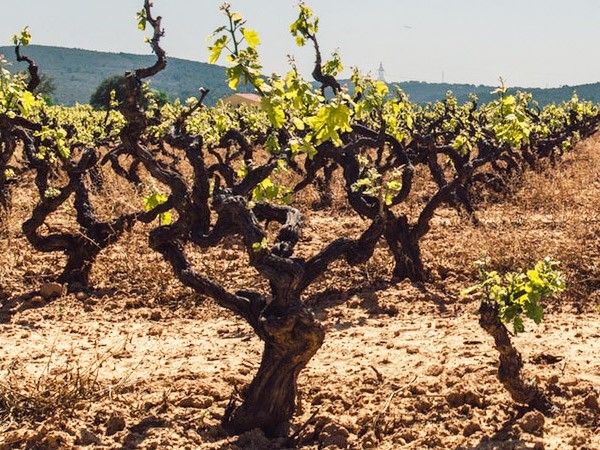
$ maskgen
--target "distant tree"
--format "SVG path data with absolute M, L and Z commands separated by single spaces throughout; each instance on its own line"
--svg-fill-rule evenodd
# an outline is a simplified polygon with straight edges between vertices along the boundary
M 126 92 L 125 75 L 113 75 L 104 79 L 96 89 L 90 98 L 90 103 L 94 108 L 101 109 L 108 109 L 110 106 L 111 96 L 111 92 L 115 91 L 115 100 L 122 104 Z
M 160 107 L 166 104 L 171 102 L 171 100 L 167 92 L 166 92 L 162 90 L 151 90 L 151 94 L 153 98 L 157 103 Z
M 124 75 L 114 75 L 104 79 L 96 89 L 90 99 L 90 103 L 94 108 L 107 110 L 110 106 L 111 96 L 111 92 L 115 91 L 115 100 L 120 104 L 123 102 L 126 90 L 126 83 Z M 140 102 L 145 108 L 148 104 L 149 97 L 153 98 L 158 104 L 160 106 L 170 102 L 169 96 L 165 91 L 159 90 L 153 90 L 143 89 L 145 99 Z
M 35 88 L 34 93 L 41 95 L 47 100 L 52 98 L 56 91 L 56 87 L 55 82 L 53 78 L 44 73 L 40 73 L 40 81 L 39 85 Z

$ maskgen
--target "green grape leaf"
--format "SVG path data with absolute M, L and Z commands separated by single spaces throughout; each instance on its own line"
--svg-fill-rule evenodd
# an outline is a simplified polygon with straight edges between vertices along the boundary
M 155 190 L 152 194 L 144 198 L 144 208 L 146 212 L 151 211 L 160 205 L 166 202 L 168 198 L 162 194 Z M 170 225 L 172 222 L 172 216 L 169 211 L 159 214 L 158 218 L 161 225 Z
M 145 8 L 143 9 L 142 9 L 136 13 L 136 18 L 138 22 L 138 26 L 137 24 L 138 29 L 142 30 L 142 31 L 146 29 L 147 23 L 147 17 Z
M 299 118 L 295 117 L 291 119 L 294 126 L 297 130 L 302 131 L 305 129 L 305 125 L 303 121 Z
M 394 196 L 390 193 L 386 193 L 384 197 L 384 202 L 386 206 L 390 206 L 392 205 Z
M 50 187 L 46 189 L 44 193 L 44 197 L 47 199 L 50 199 L 55 198 L 61 195 L 61 191 L 59 189 L 51 187 Z
M 244 67 L 241 65 L 235 65 L 237 66 L 230 67 L 226 69 L 226 74 L 229 80 L 228 83 L 229 87 L 233 90 L 237 90 L 239 83 L 241 78 L 244 73 Z
M 318 110 L 316 115 L 304 119 L 304 122 L 314 131 L 314 135 L 317 141 L 317 145 L 330 139 L 335 145 L 340 146 L 343 144 L 340 137 L 339 132 L 349 132 L 353 129 L 350 126 L 350 119 L 351 113 L 350 109 L 347 105 L 342 103 L 336 104 L 331 103 L 323 106 Z
M 400 191 L 402 188 L 402 182 L 399 180 L 392 180 L 388 182 L 387 183 L 387 189 L 391 191 Z
M 515 334 L 517 334 L 525 331 L 525 329 L 523 321 L 521 317 L 519 316 L 515 316 L 513 320 L 513 330 Z
M 253 252 L 255 253 L 259 253 L 264 251 L 268 249 L 268 242 L 266 237 L 259 242 L 252 243 L 251 247 Z
M 217 62 L 223 50 L 227 45 L 230 39 L 225 35 L 223 35 L 214 42 L 213 46 L 209 47 L 210 54 L 209 59 L 209 64 L 213 64 Z
M 480 282 L 462 292 L 472 292 L 476 290 L 483 293 L 482 301 L 497 304 L 499 318 L 505 323 L 512 323 L 515 334 L 524 331 L 523 316 L 532 319 L 537 325 L 543 321 L 544 311 L 541 301 L 550 297 L 556 292 L 563 291 L 565 286 L 562 273 L 554 269 L 559 264 L 549 258 L 545 259 L 536 263 L 535 268 L 524 272 L 509 272 L 502 277 L 495 271 L 487 271 L 484 263 L 479 263 L 480 277 Z
M 21 45 L 25 46 L 29 45 L 29 44 L 31 40 L 31 34 L 27 25 L 21 32 L 21 33 L 17 35 L 17 34 L 13 35 L 12 40 L 13 44 L 16 45 Z
M 254 48 L 256 48 L 260 43 L 260 39 L 258 34 L 255 30 L 251 30 L 246 28 L 242 28 L 241 31 L 249 47 Z
M 28 91 L 22 92 L 19 104 L 19 108 L 22 115 L 28 115 L 32 110 L 36 106 L 40 104 L 40 101 L 36 98 L 34 94 Z
M 241 24 L 243 21 L 243 17 L 240 13 L 236 12 L 231 12 L 230 15 L 231 21 L 236 25 Z
M 270 96 L 266 96 L 261 98 L 261 106 L 262 110 L 266 112 L 269 120 L 273 126 L 277 129 L 282 128 L 285 123 L 285 113 L 282 104 Z

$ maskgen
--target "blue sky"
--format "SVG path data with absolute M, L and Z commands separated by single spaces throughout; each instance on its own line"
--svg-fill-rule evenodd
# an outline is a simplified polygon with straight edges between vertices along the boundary
M 500 76 L 511 86 L 538 87 L 572 85 L 600 81 L 600 0 L 525 0 L 305 0 L 320 18 L 319 40 L 324 55 L 338 49 L 346 67 L 359 67 L 361 71 L 374 73 L 382 61 L 389 81 L 420 80 L 418 81 L 484 84 L 496 85 Z M 0 40 L 7 45 L 11 35 L 28 24 L 33 35 L 33 43 L 115 52 L 148 53 L 148 46 L 143 41 L 144 34 L 136 28 L 134 14 L 143 4 L 138 0 L 0 0 Z M 296 15 L 295 0 L 231 0 L 232 7 L 247 19 L 247 26 L 258 31 L 263 41 L 259 49 L 266 75 L 272 72 L 283 73 L 287 70 L 287 54 L 293 54 L 306 75 L 310 73 L 314 56 L 309 50 L 298 48 L 287 30 Z M 166 32 L 162 45 L 170 56 L 206 62 L 208 55 L 206 37 L 215 28 L 224 23 L 218 0 L 154 0 L 154 11 L 162 16 Z

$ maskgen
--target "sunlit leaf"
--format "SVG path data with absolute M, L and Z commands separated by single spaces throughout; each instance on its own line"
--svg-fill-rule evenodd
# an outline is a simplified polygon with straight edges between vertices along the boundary
M 251 30 L 246 28 L 242 28 L 241 30 L 244 37 L 249 47 L 254 48 L 256 48 L 260 43 L 260 39 L 258 34 L 255 30 Z

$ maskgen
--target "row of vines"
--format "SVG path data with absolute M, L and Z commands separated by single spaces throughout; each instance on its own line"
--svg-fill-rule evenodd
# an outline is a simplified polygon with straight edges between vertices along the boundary
M 298 375 L 322 344 L 325 331 L 303 300 L 303 293 L 339 259 L 355 266 L 369 261 L 377 245 L 385 247 L 394 258 L 393 280 L 427 281 L 427 261 L 423 261 L 420 246 L 439 207 L 455 207 L 469 227 L 478 225 L 477 204 L 482 192 L 505 193 L 524 171 L 553 163 L 578 140 L 593 134 L 600 118 L 598 107 L 574 98 L 567 103 L 539 108 L 528 93 L 511 94 L 501 85 L 495 101 L 480 106 L 475 98 L 462 105 L 450 94 L 442 101 L 424 106 L 412 104 L 403 92 L 354 70 L 351 90 L 337 81 L 343 65 L 338 54 L 323 59 L 318 40 L 318 18 L 301 2 L 297 19 L 289 28 L 299 46 L 310 45 L 315 50 L 314 82 L 304 79 L 294 64 L 285 76 L 263 77 L 258 53 L 259 37 L 227 3 L 222 6 L 226 24 L 214 31 L 209 55 L 213 63 L 226 53 L 230 86 L 235 89 L 240 82 L 252 85 L 261 98 L 261 108 L 203 107 L 208 91 L 200 88 L 199 97 L 158 107 L 143 83 L 167 67 L 167 57 L 159 42 L 164 33 L 160 17 L 155 17 L 149 0 L 137 16 L 141 30 L 151 29 L 149 42 L 156 57 L 154 65 L 126 73 L 126 98 L 107 111 L 96 111 L 87 106 L 48 106 L 32 92 L 39 81 L 37 64 L 21 52 L 31 39 L 27 30 L 14 38 L 18 60 L 28 65 L 29 77 L 13 76 L 3 65 L 0 77 L 0 206 L 9 210 L 12 192 L 33 172 L 38 201 L 30 217 L 22 224 L 22 231 L 33 248 L 40 252 L 63 252 L 68 259 L 57 279 L 72 291 L 88 289 L 95 258 L 139 222 L 149 224 L 148 245 L 169 263 L 175 276 L 183 284 L 244 319 L 264 343 L 263 359 L 252 383 L 243 390 L 241 403 L 233 400 L 225 412 L 222 424 L 233 434 L 259 427 L 269 436 L 287 435 L 294 411 Z M 499 275 L 483 270 L 482 326 L 496 338 L 497 348 L 505 348 L 499 377 L 516 400 L 551 415 L 552 403 L 541 391 L 520 381 L 521 356 L 511 347 L 504 323 L 530 313 L 539 318 L 539 300 L 563 287 L 552 262 L 546 261 L 525 275 L 514 276 L 510 305 Z M 189 254 L 221 245 L 232 236 L 242 241 L 243 256 L 256 275 L 268 282 L 268 292 L 250 289 L 230 292 L 195 266 Z M 334 201 L 347 203 L 349 213 L 360 217 L 364 226 L 358 238 L 339 237 L 308 258 L 297 257 L 296 248 L 304 228 L 302 208 L 329 208 Z M 140 208 L 101 219 L 92 200 L 103 196 L 103 173 L 109 170 L 136 186 L 155 186 Z M 70 213 L 78 225 L 77 233 L 55 232 L 45 225 L 51 215 Z M 410 200 L 417 177 L 430 179 L 428 196 L 418 211 Z M 319 201 L 311 207 L 295 200 L 307 188 L 317 189 Z M 332 188 L 337 179 L 344 189 Z

